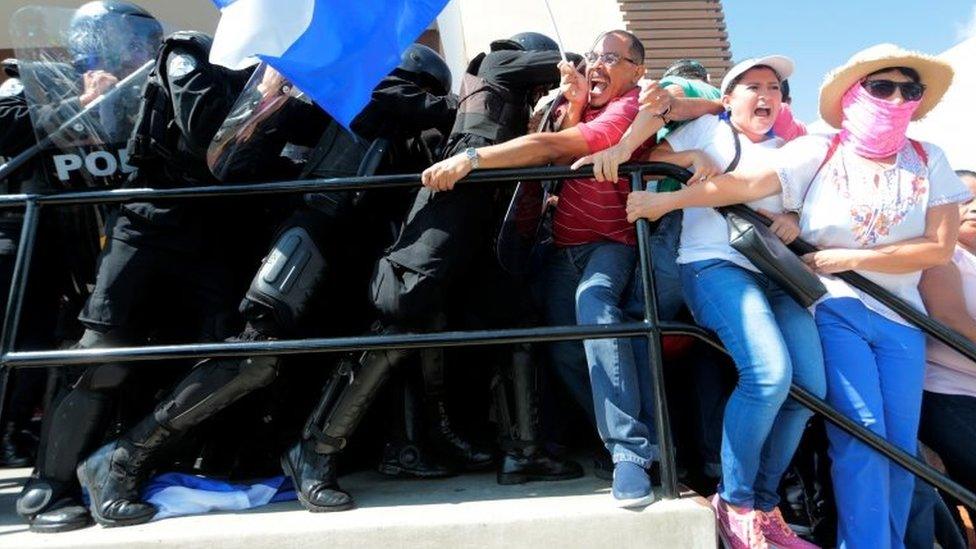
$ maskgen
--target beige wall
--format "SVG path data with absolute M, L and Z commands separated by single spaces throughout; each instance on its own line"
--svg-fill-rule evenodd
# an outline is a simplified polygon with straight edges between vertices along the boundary
M 137 0 L 136 2 L 162 21 L 172 26 L 174 30 L 186 29 L 193 30 L 199 30 L 212 33 L 216 26 L 218 12 L 209 0 Z M 22 0 L 0 0 L 0 50 L 10 49 L 12 47 L 9 29 L 9 22 L 12 14 L 18 9 L 27 5 L 45 5 L 71 7 L 78 7 L 86 2 L 82 0 L 43 0 L 34 2 Z
M 556 34 L 544 2 L 540 0 L 451 0 L 437 19 L 441 39 L 446 58 L 454 75 L 456 88 L 469 60 L 482 51 L 487 51 L 491 41 L 525 31 L 541 32 L 555 39 Z M 566 50 L 580 53 L 587 52 L 599 33 L 608 30 L 625 28 L 623 17 L 617 0 L 549 0 Z

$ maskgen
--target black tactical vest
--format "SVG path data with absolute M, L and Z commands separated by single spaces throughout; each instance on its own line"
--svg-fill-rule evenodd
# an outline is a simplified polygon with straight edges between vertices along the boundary
M 510 91 L 477 75 L 486 54 L 482 53 L 472 61 L 462 79 L 458 112 L 451 135 L 464 134 L 478 135 L 495 143 L 508 141 L 525 133 L 525 122 L 527 115 L 527 106 Z
M 198 60 L 207 61 L 213 38 L 205 34 L 192 31 L 179 31 L 166 38 L 158 51 L 155 65 L 151 72 L 143 93 L 141 109 L 136 119 L 134 131 L 127 148 L 129 164 L 140 169 L 163 165 L 169 173 L 176 173 L 179 178 L 194 181 L 208 181 L 213 178 L 205 163 L 200 161 L 200 156 L 192 151 L 176 122 L 172 105 L 169 78 L 167 74 L 166 60 L 170 52 L 179 47 L 195 53 Z M 239 80 L 227 69 L 214 66 L 207 69 L 215 71 L 227 80 Z

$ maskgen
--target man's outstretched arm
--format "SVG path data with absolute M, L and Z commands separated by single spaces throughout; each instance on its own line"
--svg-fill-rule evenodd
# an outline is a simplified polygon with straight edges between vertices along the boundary
M 499 144 L 476 149 L 478 168 L 504 168 L 538 166 L 550 164 L 568 164 L 573 160 L 590 152 L 586 141 L 579 127 L 574 127 L 555 133 L 539 133 L 527 135 Z M 473 168 L 473 161 L 464 151 L 435 164 L 422 173 L 422 183 L 433 190 L 444 191 L 453 189 L 455 183 L 467 175 Z

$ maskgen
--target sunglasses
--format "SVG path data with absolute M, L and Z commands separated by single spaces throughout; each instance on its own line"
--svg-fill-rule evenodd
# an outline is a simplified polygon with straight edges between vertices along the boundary
M 862 82 L 862 87 L 867 90 L 869 94 L 878 99 L 886 99 L 891 98 L 897 88 L 900 92 L 902 98 L 906 101 L 917 101 L 923 96 L 925 89 L 924 84 L 913 82 L 896 82 L 889 80 L 866 80 Z
M 584 54 L 583 55 L 584 60 L 589 64 L 596 64 L 599 60 L 606 66 L 613 66 L 622 60 L 627 61 L 636 65 L 639 63 L 631 59 L 612 52 L 609 52 L 600 54 L 591 51 Z

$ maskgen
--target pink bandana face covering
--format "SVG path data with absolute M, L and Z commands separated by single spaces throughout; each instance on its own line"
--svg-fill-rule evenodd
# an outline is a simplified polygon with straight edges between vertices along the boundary
M 845 93 L 842 99 L 843 120 L 842 124 L 841 139 L 844 144 L 852 147 L 857 154 L 866 158 L 875 159 L 887 157 L 897 153 L 905 144 L 907 140 L 906 132 L 912 116 L 920 104 L 921 100 L 898 104 L 874 97 L 858 82 Z

